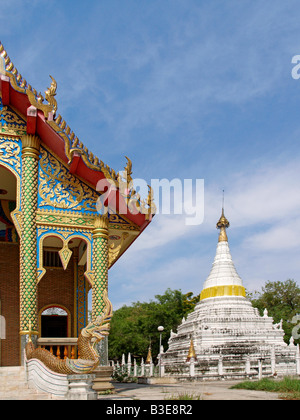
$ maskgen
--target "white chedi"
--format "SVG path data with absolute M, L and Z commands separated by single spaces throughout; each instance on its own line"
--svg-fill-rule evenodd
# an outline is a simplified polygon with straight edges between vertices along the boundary
M 212 370 L 217 369 L 216 360 L 221 356 L 223 361 L 229 368 L 232 363 L 232 368 L 244 370 L 247 363 L 250 367 L 250 359 L 255 364 L 258 359 L 274 357 L 274 350 L 282 358 L 289 348 L 283 340 L 284 332 L 281 324 L 273 324 L 273 318 L 268 316 L 267 310 L 261 317 L 258 311 L 245 296 L 245 289 L 241 278 L 236 271 L 230 252 L 226 230 L 230 226 L 222 209 L 222 215 L 216 226 L 220 231 L 216 253 L 212 268 L 204 284 L 200 299 L 195 308 L 179 326 L 176 333 L 172 331 L 168 344 L 168 349 L 163 356 L 163 362 L 165 366 L 165 372 L 183 372 L 191 342 L 193 343 L 193 350 L 200 366 L 202 358 L 206 358 L 206 366 L 205 371 L 208 376 Z M 194 370 L 197 372 L 197 363 Z M 282 367 L 285 362 L 281 360 Z M 204 370 L 200 369 L 203 375 Z

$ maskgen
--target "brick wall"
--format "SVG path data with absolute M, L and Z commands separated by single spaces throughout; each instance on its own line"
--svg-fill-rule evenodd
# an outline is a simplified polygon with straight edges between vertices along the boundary
M 6 323 L 6 339 L 1 341 L 1 355 L 0 366 L 16 366 L 20 364 L 20 346 L 19 323 L 19 246 L 15 244 L 0 243 L 0 287 L 1 315 L 5 317 Z M 71 258 L 67 270 L 59 269 L 58 268 L 48 269 L 38 286 L 38 310 L 50 304 L 64 306 L 71 314 L 71 327 L 70 336 L 73 336 L 74 328 L 74 275 L 73 258 Z
M 69 336 L 73 337 L 74 327 L 74 263 L 73 258 L 71 258 L 67 269 L 59 268 L 46 268 L 46 273 L 38 284 L 38 309 L 39 311 L 47 305 L 56 305 L 64 307 L 71 313 L 71 331 L 69 331 Z
M 19 246 L 16 244 L 4 243 L 0 243 L 0 289 L 1 311 L 1 315 L 5 317 L 6 325 L 6 339 L 1 341 L 1 366 L 15 366 L 20 364 L 20 347 L 19 324 Z

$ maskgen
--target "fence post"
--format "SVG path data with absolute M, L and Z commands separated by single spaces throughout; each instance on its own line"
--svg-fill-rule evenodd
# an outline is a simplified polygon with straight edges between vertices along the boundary
M 218 374 L 219 376 L 223 376 L 223 358 L 224 357 L 220 356 L 218 362 Z
M 153 375 L 153 366 L 154 366 L 152 361 L 152 357 L 151 359 L 150 365 L 150 369 L 149 376 L 152 377 Z
M 272 375 L 274 375 L 276 371 L 276 361 L 275 350 L 274 346 L 272 346 L 271 351 L 271 369 Z
M 195 375 L 195 358 L 193 357 L 191 357 L 188 363 L 189 363 L 189 373 L 191 377 L 194 377 Z
M 137 377 L 137 367 L 136 358 L 134 358 L 134 364 L 133 362 L 134 367 L 133 372 L 134 377 Z
M 297 344 L 296 351 L 296 374 L 299 375 L 300 375 L 300 359 L 299 344 Z
M 128 376 L 131 376 L 131 355 L 132 354 L 128 353 L 128 357 L 127 368 Z
M 245 371 L 246 375 L 250 375 L 250 358 L 248 355 L 246 359 Z
M 262 379 L 262 359 L 258 359 L 258 378 L 259 380 Z
M 163 359 L 161 360 L 160 371 L 160 376 L 163 377 L 165 376 L 165 367 Z
M 125 364 L 126 364 L 125 359 L 125 355 L 123 352 L 122 357 L 121 368 L 122 374 L 124 374 L 126 369 Z
M 141 364 L 141 375 L 142 377 L 145 376 L 145 367 L 144 360 L 142 357 Z

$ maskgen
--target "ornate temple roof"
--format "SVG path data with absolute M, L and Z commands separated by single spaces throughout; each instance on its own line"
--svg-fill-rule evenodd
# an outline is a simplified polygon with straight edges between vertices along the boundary
M 97 184 L 101 179 L 108 188 L 117 187 L 116 211 L 126 215 L 127 219 L 140 227 L 141 231 L 150 223 L 152 217 L 155 213 L 155 206 L 153 202 L 153 193 L 150 185 L 147 200 L 142 200 L 132 186 L 128 191 L 128 186 L 132 180 L 132 163 L 126 156 L 125 178 L 107 165 L 84 146 L 68 125 L 61 115 L 57 115 L 57 102 L 55 98 L 57 86 L 55 79 L 51 76 L 51 85 L 45 92 L 44 96 L 36 91 L 22 76 L 13 64 L 4 47 L 0 41 L 0 93 L 3 105 L 11 107 L 27 121 L 27 134 L 37 134 L 46 146 L 67 165 L 70 173 L 79 177 L 96 189 Z M 129 212 L 130 202 L 135 202 L 138 212 Z
M 230 225 L 224 214 L 224 209 L 223 207 L 221 216 L 216 226 L 220 230 L 218 243 L 214 260 L 211 271 L 204 284 L 200 299 L 201 300 L 211 297 L 226 296 L 245 296 L 245 290 L 243 286 L 242 280 L 238 274 L 234 265 L 230 251 L 226 230 Z

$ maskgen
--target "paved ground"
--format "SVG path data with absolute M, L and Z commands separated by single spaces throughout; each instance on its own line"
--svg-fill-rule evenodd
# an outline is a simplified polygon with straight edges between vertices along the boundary
M 241 381 L 219 381 L 217 382 L 204 382 L 190 383 L 168 384 L 151 385 L 122 383 L 114 383 L 115 389 L 115 393 L 108 395 L 102 395 L 98 397 L 98 399 L 109 400 L 161 400 L 180 399 L 180 395 L 193 395 L 194 399 L 207 400 L 279 400 L 278 394 L 261 391 L 254 391 L 230 389 L 230 387 Z

